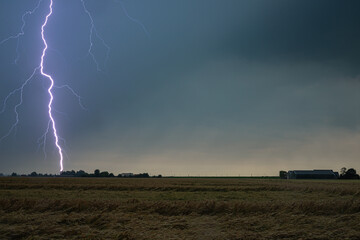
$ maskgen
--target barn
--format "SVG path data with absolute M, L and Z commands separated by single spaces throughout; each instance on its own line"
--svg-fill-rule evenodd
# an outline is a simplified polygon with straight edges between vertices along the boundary
M 339 178 L 339 176 L 338 172 L 334 172 L 333 170 L 290 170 L 292 171 L 288 171 L 287 176 L 288 179 L 335 179 Z

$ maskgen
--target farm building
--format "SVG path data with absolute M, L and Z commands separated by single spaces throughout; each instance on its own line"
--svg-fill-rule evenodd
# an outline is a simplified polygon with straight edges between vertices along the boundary
M 335 179 L 339 178 L 339 176 L 338 172 L 334 172 L 333 170 L 291 170 L 293 171 L 288 171 L 287 176 L 288 179 Z

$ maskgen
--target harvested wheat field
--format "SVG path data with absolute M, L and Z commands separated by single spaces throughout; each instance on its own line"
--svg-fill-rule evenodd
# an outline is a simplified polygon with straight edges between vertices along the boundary
M 272 179 L 180 178 L 145 179 L 57 178 L 0 178 L 0 239 L 360 239 L 360 181 L 342 181 L 338 180 L 318 181 L 297 181 Z

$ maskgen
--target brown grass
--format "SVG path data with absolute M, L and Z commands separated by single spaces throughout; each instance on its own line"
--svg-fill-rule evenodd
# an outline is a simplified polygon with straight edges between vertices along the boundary
M 94 179 L 72 178 L 0 178 L 0 239 L 331 239 L 360 239 L 360 181 L 300 181 L 260 179 Z

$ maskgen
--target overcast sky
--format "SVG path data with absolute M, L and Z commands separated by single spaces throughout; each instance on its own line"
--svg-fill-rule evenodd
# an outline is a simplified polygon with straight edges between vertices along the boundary
M 90 21 L 83 9 L 80 0 L 54 0 L 53 13 L 45 30 L 49 48 L 45 62 L 45 70 L 53 76 L 57 85 L 69 84 L 81 96 L 85 111 L 79 106 L 77 98 L 65 89 L 56 89 L 54 105 L 59 134 L 67 143 L 61 142 L 68 156 L 64 161 L 65 170 L 78 169 L 92 171 L 96 168 L 113 172 L 147 172 L 151 174 L 180 175 L 277 175 L 279 170 L 302 169 L 339 169 L 344 166 L 360 169 L 360 1 L 318 0 L 127 0 L 120 1 L 102 0 L 85 0 L 86 6 L 93 16 L 96 29 L 111 49 L 106 62 L 106 49 L 99 40 L 94 39 L 93 52 L 102 71 L 98 71 L 93 60 L 87 53 L 89 46 Z M 48 80 L 37 75 L 25 89 L 23 105 L 18 108 L 20 121 L 16 131 L 0 143 L 0 172 L 7 173 L 15 172 L 26 173 L 33 171 L 57 173 L 60 168 L 52 134 L 47 135 L 46 157 L 37 142 L 47 127 Z M 15 65 L 17 40 L 10 40 L 0 46 L 0 98 L 4 99 L 7 93 L 20 86 L 38 64 L 43 46 L 40 36 L 40 28 L 48 9 L 49 0 L 43 0 L 38 10 L 26 18 L 25 35 L 19 40 L 19 60 Z M 36 6 L 37 0 L 1 0 L 0 5 L 0 40 L 20 32 L 22 14 Z M 0 115 L 0 136 L 5 135 L 15 120 L 13 109 L 20 97 L 16 95 L 10 99 L 5 112 Z

